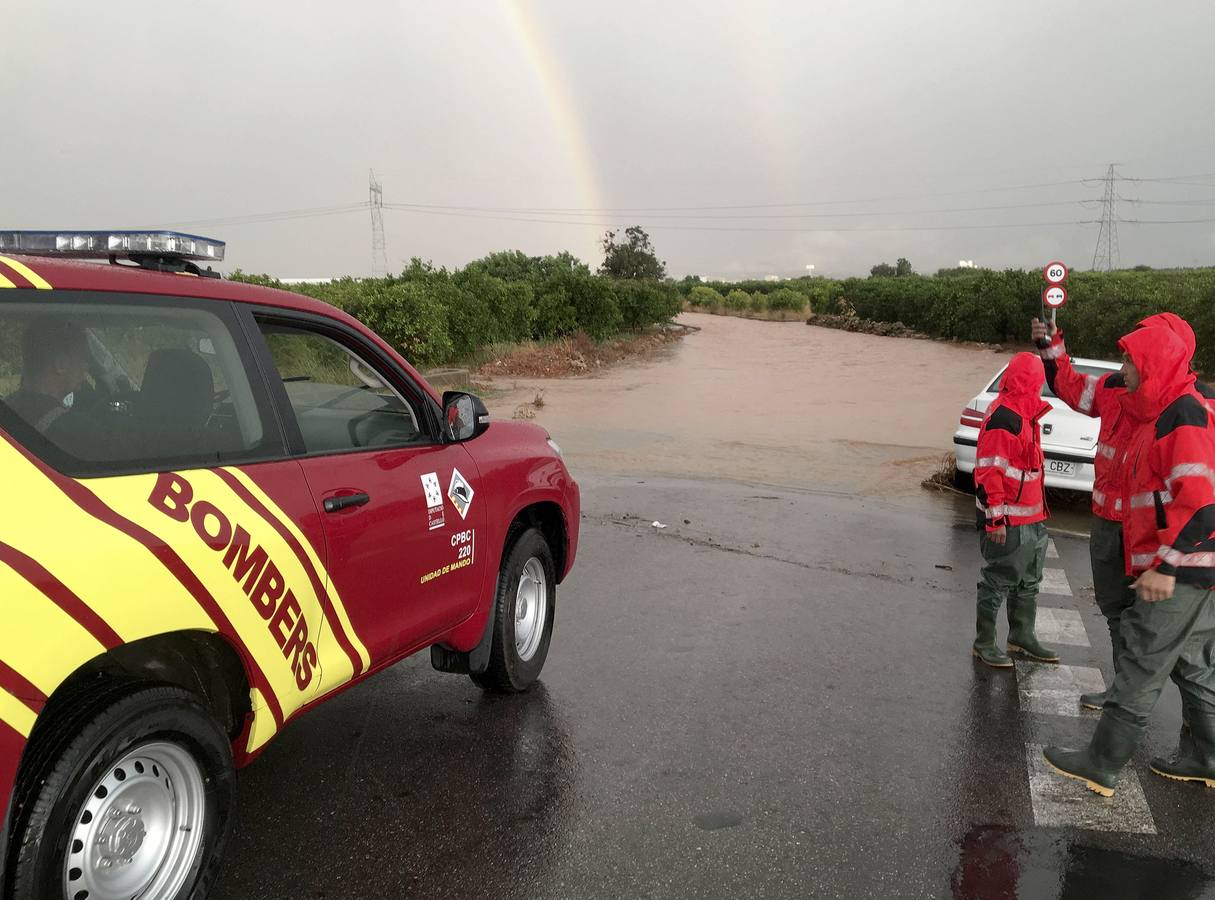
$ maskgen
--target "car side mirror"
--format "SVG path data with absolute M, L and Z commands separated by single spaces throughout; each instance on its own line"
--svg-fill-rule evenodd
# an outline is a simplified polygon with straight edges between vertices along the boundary
M 448 391 L 443 396 L 444 419 L 443 426 L 443 434 L 445 441 L 456 443 L 468 441 L 480 436 L 489 428 L 490 420 L 489 411 L 478 397 L 464 392 Z

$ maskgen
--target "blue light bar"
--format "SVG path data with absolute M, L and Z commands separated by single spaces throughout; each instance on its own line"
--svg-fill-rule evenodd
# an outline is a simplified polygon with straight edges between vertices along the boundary
M 200 236 L 164 230 L 100 231 L 48 231 L 0 230 L 0 252 L 53 257 L 85 259 L 108 259 L 112 256 L 124 258 L 150 256 L 202 261 L 223 261 L 226 242 Z

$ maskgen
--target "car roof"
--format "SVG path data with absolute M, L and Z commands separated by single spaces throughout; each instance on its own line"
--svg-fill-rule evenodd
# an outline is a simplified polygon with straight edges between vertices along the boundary
M 320 314 L 353 322 L 347 314 L 326 303 L 297 293 L 222 279 L 155 271 L 136 266 L 35 256 L 11 255 L 14 259 L 56 290 L 105 291 L 204 298 L 279 307 Z M 3 275 L 20 287 L 35 287 L 21 270 L 4 266 Z

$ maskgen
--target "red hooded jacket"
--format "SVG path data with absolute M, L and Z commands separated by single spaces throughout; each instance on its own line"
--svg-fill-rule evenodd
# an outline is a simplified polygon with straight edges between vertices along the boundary
M 1048 518 L 1043 491 L 1043 473 L 1044 463 L 1040 437 L 1040 418 L 1052 409 L 1041 397 L 1045 376 L 1042 360 L 1033 353 L 1018 353 L 1013 357 L 1002 379 L 999 397 L 990 408 L 979 433 L 975 468 L 976 498 L 979 526 L 991 532 L 1003 526 L 1034 524 Z
M 1094 514 L 1107 520 L 1119 522 L 1123 519 L 1122 496 L 1123 490 L 1122 453 L 1134 427 L 1124 414 L 1120 402 L 1125 393 L 1125 382 L 1121 372 L 1112 372 L 1105 375 L 1083 374 L 1072 367 L 1064 342 L 1062 331 L 1057 331 L 1049 348 L 1042 351 L 1047 382 L 1054 394 L 1075 411 L 1100 420 L 1100 428 L 1094 463 L 1095 473 L 1092 504 Z
M 1184 342 L 1170 330 L 1148 327 L 1131 332 L 1118 344 L 1139 370 L 1140 386 L 1134 393 L 1127 393 L 1121 402 L 1126 413 L 1135 424 L 1125 454 L 1126 474 L 1124 536 L 1128 574 L 1137 574 L 1152 568 L 1177 577 L 1178 581 L 1204 588 L 1215 587 L 1215 420 L 1195 388 L 1195 377 L 1190 371 L 1190 354 Z
M 1120 371 L 1101 376 L 1080 374 L 1071 366 L 1061 329 L 1055 335 L 1049 348 L 1042 351 L 1047 381 L 1053 392 L 1071 408 L 1101 422 L 1094 463 L 1095 473 L 1092 504 L 1094 514 L 1108 520 L 1120 522 L 1124 519 L 1123 497 L 1124 489 L 1123 452 L 1136 425 L 1123 412 L 1121 400 L 1125 393 L 1125 382 Z M 1196 348 L 1194 332 L 1184 319 L 1173 313 L 1166 312 L 1148 317 L 1138 323 L 1137 328 L 1165 328 L 1174 334 L 1186 349 L 1187 366 Z M 1194 386 L 1210 407 L 1215 412 L 1215 391 L 1199 381 Z

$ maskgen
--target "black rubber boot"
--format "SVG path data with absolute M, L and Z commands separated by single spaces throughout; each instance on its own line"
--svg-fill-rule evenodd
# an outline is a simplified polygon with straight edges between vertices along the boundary
M 980 601 L 977 610 L 977 636 L 972 649 L 973 655 L 986 665 L 995 668 L 1013 668 L 1013 662 L 1010 657 L 1001 651 L 996 644 L 996 633 L 998 609 L 993 609 Z
M 1099 692 L 1082 694 L 1080 697 L 1080 705 L 1084 708 L 1092 710 L 1102 710 L 1106 699 L 1109 693 L 1109 689 Z
M 1166 778 L 1182 781 L 1192 781 L 1205 783 L 1207 787 L 1215 788 L 1215 716 L 1190 713 L 1187 717 L 1190 721 L 1189 727 L 1183 725 L 1177 751 L 1171 759 L 1153 758 L 1150 763 L 1152 771 Z
M 1048 763 L 1059 773 L 1082 782 L 1091 790 L 1105 797 L 1112 797 L 1115 792 L 1118 774 L 1130 759 L 1141 738 L 1144 728 L 1125 723 L 1106 714 L 1102 716 L 1088 748 L 1081 750 L 1069 750 L 1056 747 L 1045 747 L 1044 755 Z
M 1059 659 L 1057 651 L 1040 643 L 1035 634 L 1037 604 L 1036 597 L 1024 597 L 1010 596 L 1008 602 L 1008 613 L 1009 627 L 1008 650 L 1009 654 L 1019 654 L 1038 662 L 1058 663 Z

